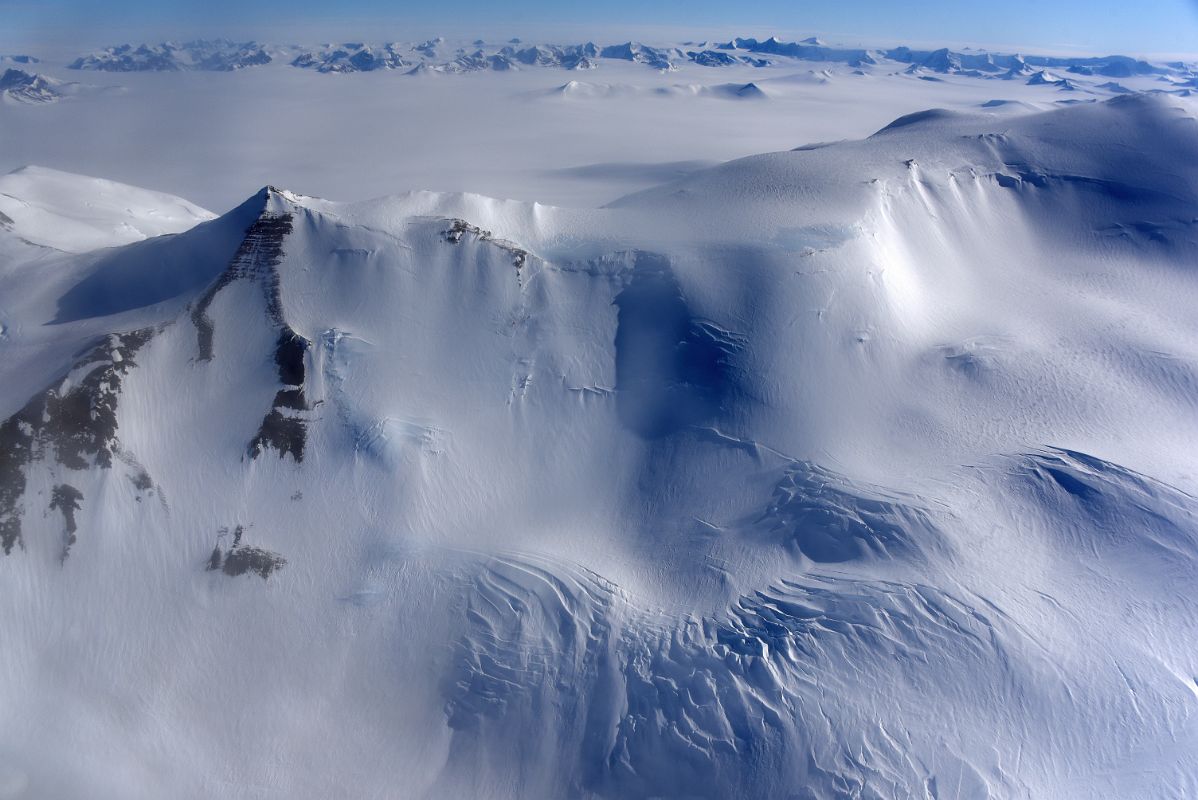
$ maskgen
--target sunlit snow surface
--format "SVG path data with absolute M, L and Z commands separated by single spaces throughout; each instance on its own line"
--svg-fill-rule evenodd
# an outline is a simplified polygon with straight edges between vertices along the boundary
M 1033 113 L 1011 107 L 919 113 L 864 139 L 734 160 L 589 210 L 431 191 L 342 204 L 266 187 L 223 217 L 129 187 L 37 169 L 0 180 L 0 248 L 0 533 L 10 552 L 0 558 L 0 797 L 594 797 L 993 798 L 1191 797 L 1198 791 L 1198 661 L 1193 590 L 1198 573 L 1198 318 L 1198 124 L 1189 98 L 1136 96 Z M 272 141 L 295 133 L 247 122 L 235 158 L 271 160 Z M 676 162 L 729 155 L 696 151 L 697 135 L 672 158 L 650 140 L 644 160 Z M 723 98 L 667 98 L 684 117 Z M 793 145 L 866 133 L 823 136 L 769 132 Z

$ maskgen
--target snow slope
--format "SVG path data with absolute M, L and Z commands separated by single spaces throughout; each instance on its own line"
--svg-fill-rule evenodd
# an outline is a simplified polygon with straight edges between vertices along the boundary
M 467 194 L 415 193 L 346 205 L 266 187 L 231 213 L 176 235 L 0 273 L 0 298 L 9 297 L 0 394 L 0 605 L 7 615 L 0 703 L 0 789 L 12 797 L 1060 797 L 1188 797 L 1198 791 L 1193 582 L 1198 571 L 1197 416 L 1198 123 L 1176 99 L 1131 96 L 1031 115 L 928 112 L 902 118 L 869 138 L 758 156 L 705 169 L 599 209 L 565 209 Z
M 69 252 L 81 252 L 124 244 L 166 234 L 184 231 L 205 220 L 213 218 L 213 214 L 180 198 L 111 181 L 84 177 L 42 167 L 31 166 L 18 169 L 0 178 L 0 235 L 14 232 L 27 242 Z

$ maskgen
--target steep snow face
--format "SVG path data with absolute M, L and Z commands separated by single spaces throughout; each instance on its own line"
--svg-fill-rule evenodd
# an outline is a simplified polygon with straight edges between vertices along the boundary
M 176 797 L 405 796 L 422 797 L 1161 797 L 1198 791 L 1193 581 L 1198 577 L 1197 391 L 1198 127 L 1169 100 L 1136 98 L 1002 119 L 932 111 L 899 120 L 871 138 L 734 161 L 596 210 L 570 210 L 471 195 L 420 193 L 347 205 L 266 188 L 228 215 L 170 237 L 60 259 L 39 283 L 24 268 L 0 275 L 0 297 L 30 298 L 0 309 L 5 375 L 0 395 L 0 606 L 6 610 L 0 770 L 19 796 Z
M 0 237 L 15 236 L 33 244 L 70 252 L 81 252 L 119 245 L 189 229 L 198 223 L 213 218 L 213 214 L 180 198 L 111 181 L 75 175 L 32 165 L 0 177 Z

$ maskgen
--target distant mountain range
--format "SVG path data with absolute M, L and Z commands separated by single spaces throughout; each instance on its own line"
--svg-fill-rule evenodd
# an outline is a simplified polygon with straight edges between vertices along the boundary
M 989 52 L 980 50 L 914 49 L 905 46 L 883 49 L 832 47 L 813 37 L 792 43 L 773 37 L 768 39 L 734 38 L 726 42 L 692 42 L 660 47 L 630 41 L 617 44 L 526 44 L 518 39 L 496 44 L 477 39 L 468 47 L 453 47 L 440 38 L 422 42 L 371 44 L 362 41 L 309 46 L 235 42 L 222 39 L 113 46 L 78 58 L 68 66 L 73 69 L 121 72 L 144 71 L 229 71 L 281 61 L 296 67 L 331 73 L 363 72 L 383 69 L 453 73 L 547 67 L 573 70 L 594 68 L 604 60 L 630 61 L 667 72 L 688 63 L 714 68 L 738 65 L 762 66 L 787 61 L 813 61 L 863 67 L 887 64 L 916 73 L 1012 79 L 1032 76 L 1037 70 L 1052 69 L 1076 75 L 1118 78 L 1153 76 L 1192 79 L 1198 77 L 1198 64 L 1178 61 L 1156 63 L 1121 55 L 1097 56 L 1044 56 Z

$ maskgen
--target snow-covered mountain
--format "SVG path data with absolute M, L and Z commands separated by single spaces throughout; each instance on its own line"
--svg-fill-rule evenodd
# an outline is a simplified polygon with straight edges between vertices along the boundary
M 901 118 L 870 138 L 740 159 L 588 211 L 457 194 L 416 193 L 359 203 L 334 203 L 267 187 L 228 214 L 152 239 L 75 255 L 27 245 L 0 270 L 0 602 L 6 612 L 0 709 L 0 775 L 19 797 L 165 797 L 1186 797 L 1198 792 L 1194 579 L 1198 578 L 1198 413 L 1198 273 L 1198 122 L 1172 99 L 1139 95 L 1023 116 L 927 112 Z M 151 208 L 135 190 L 45 174 L 70 190 L 49 213 L 69 219 L 103 187 L 140 231 Z M 0 243 L 34 238 L 32 226 L 3 207 Z
M 418 59 L 402 53 L 402 48 L 394 44 L 388 44 L 377 48 L 361 43 L 346 43 L 339 45 L 327 45 L 317 50 L 302 52 L 291 61 L 291 66 L 314 69 L 320 72 L 351 72 L 384 69 L 410 68 L 418 64 Z
M 136 46 L 125 44 L 114 46 L 80 57 L 68 65 L 70 69 L 119 72 L 170 71 L 196 70 L 211 71 L 232 71 L 252 66 L 258 66 L 272 62 L 271 48 L 255 42 L 233 42 L 222 39 L 209 40 L 195 40 L 183 43 L 167 42 L 156 45 L 143 44 Z
M 524 47 L 505 46 L 499 53 L 521 65 L 558 67 L 570 70 L 594 69 L 598 64 L 597 60 L 600 56 L 599 48 L 592 42 L 582 44 L 561 46 L 557 45 L 535 45 Z
M 8 68 L 0 76 L 0 95 L 4 100 L 13 102 L 39 104 L 56 102 L 64 96 L 61 82 L 36 73 L 30 73 L 20 69 Z

